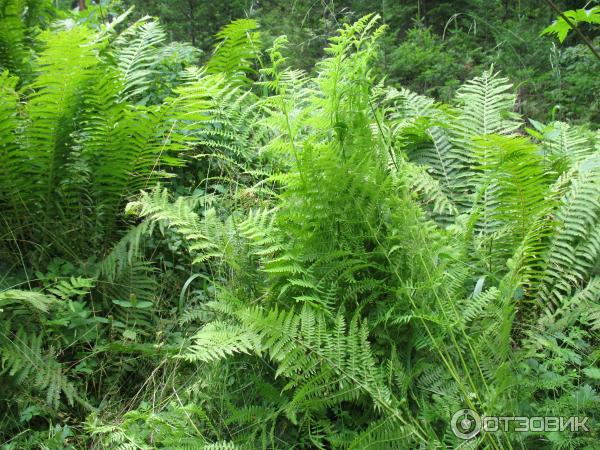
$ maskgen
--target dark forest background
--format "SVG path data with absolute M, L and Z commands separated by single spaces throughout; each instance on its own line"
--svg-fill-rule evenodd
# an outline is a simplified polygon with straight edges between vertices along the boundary
M 123 7 L 134 5 L 137 16 L 149 15 L 159 17 L 172 40 L 186 41 L 206 51 L 214 44 L 217 31 L 232 20 L 244 17 L 254 18 L 260 22 L 262 35 L 267 44 L 279 35 L 287 35 L 290 42 L 289 59 L 293 66 L 310 70 L 322 56 L 327 41 L 342 24 L 352 22 L 368 13 L 378 13 L 389 28 L 384 39 L 381 69 L 390 84 L 397 84 L 447 102 L 463 82 L 478 75 L 492 65 L 516 84 L 519 92 L 518 110 L 525 115 L 545 120 L 551 119 L 598 123 L 600 119 L 600 105 L 597 96 L 590 94 L 600 89 L 600 79 L 597 75 L 597 61 L 574 32 L 561 46 L 539 33 L 551 23 L 556 15 L 545 1 L 533 0 L 466 0 L 444 1 L 420 0 L 416 1 L 282 0 L 170 0 L 123 0 Z M 557 6 L 564 10 L 595 6 L 598 1 L 556 1 Z M 598 32 L 584 24 L 580 27 L 592 39 Z

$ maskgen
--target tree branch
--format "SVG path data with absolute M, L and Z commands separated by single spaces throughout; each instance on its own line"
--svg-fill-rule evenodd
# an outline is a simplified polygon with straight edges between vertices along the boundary
M 592 43 L 579 29 L 557 6 L 552 0 L 545 0 L 548 5 L 575 31 L 589 48 L 597 59 L 600 61 L 600 55 Z

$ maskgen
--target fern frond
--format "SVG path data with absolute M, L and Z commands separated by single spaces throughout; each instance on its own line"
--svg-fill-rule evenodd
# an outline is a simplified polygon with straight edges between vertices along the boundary
M 473 139 L 477 137 L 494 134 L 503 135 L 512 135 L 520 125 L 517 121 L 510 119 L 509 115 L 514 105 L 515 97 L 511 92 L 512 86 L 506 78 L 502 78 L 490 70 L 478 77 L 466 83 L 457 93 L 457 100 L 459 104 L 459 114 L 455 121 L 451 121 L 450 135 L 453 148 L 451 156 L 445 165 L 452 167 L 456 174 L 452 178 L 453 190 L 456 194 L 456 201 L 466 207 L 471 203 L 473 194 L 478 190 L 476 173 L 478 164 L 476 153 L 480 153 Z
M 391 87 L 385 94 L 383 101 L 387 104 L 391 104 L 390 109 L 390 119 L 416 119 L 433 116 L 440 113 L 435 107 L 435 103 L 433 99 L 413 92 L 404 88 L 397 90 Z
M 499 292 L 497 288 L 493 287 L 477 295 L 470 299 L 464 309 L 461 309 L 462 320 L 466 323 L 470 321 L 479 319 L 482 315 L 482 314 L 490 304 L 498 298 Z
M 12 305 L 11 312 L 14 313 L 14 304 L 20 304 L 27 305 L 40 312 L 48 312 L 50 306 L 57 301 L 52 297 L 42 293 L 34 291 L 27 291 L 10 289 L 0 292 L 0 313 L 2 309 Z
M 387 388 L 383 383 L 382 375 L 376 365 L 367 340 L 368 328 L 353 321 L 346 333 L 346 323 L 341 315 L 336 318 L 333 328 L 329 329 L 323 316 L 306 305 L 300 312 L 272 310 L 265 314 L 258 308 L 241 310 L 235 313 L 236 317 L 249 329 L 256 333 L 263 342 L 263 346 L 271 358 L 278 363 L 277 375 L 290 378 L 294 385 L 302 382 L 303 378 L 309 383 L 313 373 L 319 373 L 318 367 L 331 372 L 337 379 L 338 389 L 348 387 L 368 393 L 374 403 L 376 409 L 386 411 L 403 419 L 399 411 L 395 410 L 395 401 Z
M 449 217 L 455 216 L 458 212 L 456 207 L 450 198 L 449 198 L 438 180 L 429 174 L 426 168 L 409 162 L 401 163 L 401 169 L 403 173 L 404 177 L 407 181 L 412 192 L 416 194 L 422 203 L 424 207 L 431 211 L 432 218 L 439 220 L 443 223 Z
M 59 280 L 55 285 L 47 289 L 47 291 L 62 300 L 77 298 L 89 294 L 90 290 L 95 286 L 95 279 L 90 278 L 78 277 L 73 276 L 69 279 Z
M 100 263 L 98 269 L 98 276 L 103 277 L 110 281 L 114 281 L 119 275 L 126 271 L 141 254 L 143 239 L 152 232 L 152 222 L 143 222 L 129 229 L 129 230 L 113 247 Z
M 94 47 L 89 44 L 92 36 L 89 31 L 81 27 L 75 27 L 68 31 L 57 33 L 47 33 L 43 34 L 46 47 L 38 59 L 38 76 L 29 87 L 33 93 L 29 96 L 25 111 L 28 119 L 23 138 L 23 145 L 4 155 L 2 164 L 11 169 L 13 190 L 20 203 L 31 212 L 43 211 L 48 213 L 52 208 L 54 191 L 63 174 L 63 163 L 69 154 L 70 134 L 74 129 L 76 111 L 80 92 L 95 74 L 94 69 L 98 62 Z M 24 165 L 22 161 L 31 161 Z M 39 218 L 29 220 L 44 220 Z
M 407 444 L 411 439 L 411 430 L 393 419 L 385 418 L 370 424 L 368 428 L 358 434 L 352 441 L 349 446 L 349 450 L 369 449 L 370 450 L 398 450 L 405 449 Z
M 511 91 L 512 87 L 507 78 L 500 77 L 491 70 L 483 73 L 483 75 L 465 83 L 459 90 L 456 98 L 460 104 L 460 120 L 456 122 L 455 141 L 466 150 L 470 144 L 469 140 L 475 136 L 483 136 L 491 134 L 508 135 L 514 132 L 520 125 L 517 121 L 510 119 L 508 113 L 513 109 L 515 96 Z
M 573 181 L 570 190 L 563 199 L 560 208 L 557 212 L 558 227 L 548 252 L 545 273 L 540 285 L 538 298 L 542 303 L 543 307 L 552 310 L 561 305 L 579 287 L 586 283 L 592 272 L 597 266 L 600 256 L 600 163 L 596 155 L 580 162 L 578 175 Z
M 169 125 L 164 119 L 161 112 L 141 107 L 134 108 L 117 100 L 121 84 L 114 71 L 108 70 L 90 83 L 90 88 L 83 96 L 86 108 L 81 114 L 81 128 L 75 135 L 78 152 L 72 154 L 73 168 L 63 181 L 62 191 L 64 213 L 71 220 L 76 221 L 81 217 L 89 229 L 90 234 L 83 245 L 90 243 L 90 236 L 103 240 L 115 232 L 118 217 L 130 196 L 166 177 L 163 167 L 180 164 L 169 143 Z M 95 242 L 94 248 L 102 248 L 105 243 Z M 90 173 L 85 177 L 79 176 L 86 170 Z
M 232 86 L 222 74 L 208 75 L 204 72 L 196 73 L 188 71 L 189 80 L 176 89 L 177 96 L 172 102 L 171 109 L 176 122 L 171 139 L 198 148 L 190 154 L 208 153 L 208 156 L 229 158 L 230 166 L 236 166 L 236 172 L 247 170 L 244 163 L 255 157 L 265 132 L 261 126 L 262 108 L 251 93 Z
M 143 193 L 139 200 L 128 204 L 127 211 L 136 213 L 141 217 L 146 217 L 153 222 L 161 222 L 175 229 L 190 242 L 190 251 L 196 256 L 195 261 L 200 262 L 213 257 L 220 257 L 222 253 L 213 233 L 216 233 L 217 221 L 202 221 L 194 209 L 199 200 L 181 197 L 171 203 L 168 190 L 158 187 L 150 193 Z
M 484 239 L 488 239 L 486 250 L 490 257 L 489 265 L 498 265 L 497 261 L 505 261 L 511 256 L 529 232 L 532 217 L 538 217 L 549 206 L 544 202 L 548 195 L 550 181 L 545 169 L 542 157 L 538 154 L 538 148 L 522 138 L 489 135 L 472 140 L 476 148 L 474 156 L 478 169 L 479 190 L 476 206 L 478 210 L 475 214 L 478 219 L 475 226 Z
M 49 1 L 41 0 L 0 0 L 0 71 L 9 70 L 23 80 L 29 77 L 31 69 L 30 56 L 29 52 L 40 29 L 48 25 L 55 13 Z
M 217 321 L 213 321 L 205 326 L 191 337 L 191 343 L 180 357 L 188 361 L 193 362 L 201 361 L 206 362 L 215 361 L 226 357 L 235 353 L 255 353 L 260 354 L 261 350 L 261 345 L 257 335 L 246 329 Z
M 260 58 L 261 43 L 259 31 L 254 31 L 258 28 L 258 24 L 255 20 L 249 19 L 238 19 L 225 26 L 217 33 L 216 37 L 219 41 L 215 48 L 211 57 L 206 64 L 206 69 L 209 74 L 223 74 L 229 82 L 235 85 L 244 85 L 252 81 L 247 77 L 254 72 L 254 62 Z
M 563 122 L 554 122 L 548 125 L 549 130 L 544 134 L 542 142 L 544 146 L 545 156 L 549 161 L 551 165 L 558 173 L 562 173 L 566 168 L 591 155 L 594 150 L 590 137 L 591 133 L 581 128 L 575 127 Z
M 71 406 L 76 396 L 75 388 L 64 374 L 62 366 L 56 360 L 53 355 L 44 354 L 42 348 L 43 343 L 41 335 L 35 336 L 29 335 L 21 328 L 15 333 L 7 332 L 3 329 L 0 333 L 0 350 L 2 361 L 2 372 L 12 377 L 19 383 L 30 383 L 31 387 L 45 393 L 46 401 L 52 408 L 58 408 L 60 404 L 60 398 L 63 394 Z
M 17 82 L 17 79 L 13 77 L 6 71 L 0 74 L 0 200 L 1 204 L 6 205 L 6 217 L 10 214 L 16 214 L 20 207 L 19 202 L 14 203 L 17 198 L 12 178 L 18 165 L 18 160 L 14 156 L 18 151 L 18 129 L 20 122 L 18 115 L 18 107 L 19 97 L 15 90 Z
M 22 0 L 1 0 L 0 5 L 0 69 L 7 70 L 14 72 L 22 68 L 26 58 L 26 51 L 24 39 L 26 30 L 22 18 L 23 10 L 26 6 Z
M 217 443 L 214 443 L 206 445 L 202 447 L 202 450 L 236 450 L 240 447 L 237 447 L 234 443 L 230 442 L 221 442 Z
M 123 82 L 123 86 L 119 94 L 119 98 L 126 100 L 143 95 L 148 88 L 155 71 L 155 66 L 160 59 L 159 47 L 166 41 L 166 34 L 158 22 L 144 17 L 120 34 L 114 43 L 117 63 Z

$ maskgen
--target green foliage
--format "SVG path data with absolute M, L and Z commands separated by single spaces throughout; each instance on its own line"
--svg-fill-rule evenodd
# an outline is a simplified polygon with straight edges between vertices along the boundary
M 208 73 L 224 75 L 233 84 L 246 84 L 250 81 L 248 77 L 253 71 L 253 62 L 260 57 L 260 34 L 254 30 L 259 27 L 256 21 L 248 19 L 240 19 L 224 27 L 216 36 L 219 42 L 215 47 L 213 54 L 206 64 L 206 69 Z
M 557 211 L 557 217 L 559 224 L 556 230 L 552 244 L 547 255 L 547 265 L 540 289 L 540 298 L 546 306 L 552 309 L 557 306 L 561 305 L 580 288 L 585 286 L 596 269 L 600 255 L 600 243 L 598 233 L 598 222 L 600 215 L 598 198 L 600 194 L 598 181 L 599 171 L 599 163 L 598 154 L 582 161 L 576 167 L 577 173 L 572 182 L 569 190 L 561 201 L 562 205 Z
M 159 54 L 156 49 L 165 41 L 166 36 L 158 22 L 141 19 L 120 35 L 115 43 L 117 50 L 116 54 L 117 66 L 121 74 L 123 85 L 119 97 L 126 100 L 132 97 L 144 94 L 150 84 L 155 68 Z
M 26 386 L 25 393 L 29 389 L 43 392 L 48 405 L 55 408 L 59 408 L 61 393 L 65 396 L 67 402 L 72 405 L 76 394 L 73 386 L 63 373 L 63 368 L 43 346 L 46 344 L 42 330 L 38 328 L 35 320 L 29 320 L 27 324 L 19 323 L 24 321 L 24 317 L 31 315 L 35 317 L 41 313 L 48 313 L 49 307 L 55 303 L 56 299 L 38 292 L 31 291 L 7 290 L 0 293 L 0 300 L 2 320 L 2 326 L 0 330 L 0 352 L 2 364 L 2 377 L 7 377 L 16 386 Z M 54 291 L 62 296 L 70 284 L 64 283 L 62 291 Z
M 0 5 L 0 70 L 8 70 L 22 77 L 27 77 L 31 69 L 30 59 L 31 55 L 29 51 L 34 46 L 34 42 L 41 28 L 47 25 L 54 14 L 51 0 L 1 0 Z
M 134 106 L 122 101 L 123 97 L 141 93 L 139 84 L 149 72 L 143 65 L 148 56 L 140 57 L 124 69 L 122 58 L 116 68 L 99 57 L 101 46 L 89 30 L 78 26 L 69 30 L 45 34 L 46 47 L 37 60 L 37 77 L 27 88 L 28 95 L 17 110 L 19 98 L 14 91 L 14 81 L 5 73 L 2 78 L 3 106 L 3 137 L 1 191 L 7 195 L 3 206 L 10 216 L 0 227 L 16 241 L 41 245 L 50 239 L 70 258 L 82 257 L 90 245 L 97 251 L 105 251 L 108 238 L 114 236 L 119 224 L 118 216 L 128 196 L 164 177 L 163 165 L 171 166 L 179 164 L 169 148 L 169 130 L 172 126 L 159 107 Z M 130 37 L 140 27 L 136 24 L 123 34 Z M 116 46 L 123 42 L 117 39 Z
M 556 118 L 584 123 L 598 120 L 597 98 L 587 93 L 595 91 L 594 69 L 597 63 L 591 52 L 574 37 L 567 39 L 561 48 L 539 33 L 550 24 L 556 15 L 546 2 L 527 0 L 486 2 L 479 0 L 385 2 L 369 2 L 350 0 L 337 0 L 333 3 L 297 0 L 292 4 L 279 0 L 258 3 L 245 0 L 221 1 L 209 5 L 197 0 L 124 0 L 125 4 L 136 5 L 136 14 L 158 16 L 172 39 L 189 41 L 209 54 L 216 32 L 231 21 L 242 17 L 260 22 L 263 43 L 269 46 L 281 35 L 288 36 L 289 46 L 285 56 L 293 67 L 312 72 L 316 62 L 323 57 L 327 41 L 342 24 L 351 23 L 366 14 L 376 12 L 390 28 L 381 41 L 382 57 L 375 68 L 392 86 L 403 86 L 448 102 L 464 82 L 477 76 L 492 64 L 515 83 L 518 97 L 517 110 L 528 116 L 544 120 Z M 578 23 L 585 34 L 594 37 L 593 24 L 587 24 L 598 8 L 596 0 L 583 4 L 569 0 L 553 2 L 568 13 L 583 18 Z M 558 17 L 552 26 L 563 27 L 564 21 Z
M 580 23 L 600 24 L 600 7 L 593 7 L 589 9 L 581 9 L 565 11 L 561 14 L 570 21 L 565 20 L 561 15 L 549 26 L 542 31 L 542 34 L 550 34 L 555 35 L 562 44 L 572 29 L 572 25 L 576 26 Z
M 449 71 L 459 74 L 461 79 L 465 76 L 464 71 L 449 50 L 447 44 L 429 28 L 415 27 L 408 30 L 399 45 L 390 50 L 389 56 L 386 56 L 386 71 L 395 79 L 402 80 L 402 84 L 409 80 L 411 88 L 415 91 L 440 98 L 446 99 L 450 97 L 449 93 L 458 87 L 455 80 L 448 76 Z
M 461 90 L 456 112 L 439 109 L 430 101 L 405 93 L 387 95 L 388 102 L 398 102 L 401 108 L 388 119 L 373 109 L 372 79 L 368 67 L 379 31 L 368 16 L 345 30 L 334 40 L 316 78 L 310 80 L 282 68 L 279 48 L 272 50 L 272 67 L 263 71 L 275 79 L 266 84 L 276 95 L 266 100 L 271 115 L 266 122 L 278 138 L 271 142 L 270 149 L 291 159 L 287 174 L 273 177 L 282 187 L 276 210 L 251 212 L 239 226 L 240 237 L 230 230 L 235 215 L 216 225 L 214 209 L 194 212 L 201 204 L 193 199 L 170 201 L 165 191 L 158 190 L 129 205 L 130 210 L 159 224 L 165 224 L 183 234 L 198 265 L 212 258 L 211 272 L 226 276 L 201 317 L 216 317 L 194 333 L 178 358 L 194 363 L 217 363 L 253 354 L 274 363 L 273 373 L 264 373 L 264 382 L 279 386 L 282 398 L 267 416 L 277 430 L 294 427 L 295 432 L 279 432 L 277 440 L 304 439 L 307 446 L 359 447 L 379 438 L 399 447 L 428 442 L 452 442 L 447 418 L 463 404 L 497 410 L 517 408 L 511 401 L 511 331 L 514 318 L 513 291 L 521 285 L 505 263 L 530 236 L 529 216 L 544 217 L 547 210 L 543 202 L 552 179 L 536 146 L 521 138 L 511 137 L 519 124 L 509 113 L 513 100 L 508 83 L 488 72 Z M 423 218 L 407 190 L 428 161 L 437 161 L 438 167 L 452 166 L 457 175 L 467 172 L 471 178 L 444 177 L 444 170 L 432 171 L 427 183 L 448 182 L 468 223 L 461 226 L 457 207 L 450 211 L 457 228 L 447 235 Z M 396 130 L 393 139 L 408 150 L 417 127 L 433 127 L 422 131 L 419 139 L 445 139 L 447 150 L 419 159 L 419 153 L 395 153 L 386 131 L 391 126 Z M 255 433 L 233 433 L 238 442 L 256 446 L 261 438 L 275 447 L 275 440 L 257 425 Z M 486 445 L 501 448 L 506 438 L 485 436 Z M 259 268 L 240 264 L 245 247 Z M 232 400 L 236 408 L 261 408 L 265 405 Z M 349 413 L 342 426 L 336 414 L 341 407 Z M 369 427 L 369 422 L 382 423 L 380 434 Z M 475 273 L 482 277 L 470 296 Z M 463 232 L 455 245 L 447 239 Z M 482 291 L 486 275 L 493 285 Z M 470 276 L 463 266 L 478 267 Z M 401 399 L 416 398 L 414 405 Z M 415 162 L 398 162 L 416 156 Z M 431 395 L 432 384 L 440 393 Z M 233 244 L 237 251 L 224 251 Z
M 11 68 L 0 75 L 0 232 L 3 260 L 0 282 L 0 435 L 6 448 L 364 449 L 369 448 L 593 448 L 598 439 L 598 331 L 600 327 L 600 162 L 598 133 L 558 121 L 525 123 L 515 111 L 517 95 L 509 80 L 490 69 L 462 85 L 446 105 L 403 88 L 388 87 L 378 73 L 385 28 L 374 14 L 343 26 L 329 41 L 313 75 L 288 66 L 286 38 L 276 39 L 263 58 L 256 21 L 238 20 L 217 34 L 218 43 L 205 68 L 187 67 L 193 57 L 174 55 L 190 47 L 165 44 L 167 36 L 157 21 L 145 18 L 125 27 L 126 14 L 111 25 L 95 24 L 91 13 L 85 23 L 63 22 L 39 36 L 44 48 L 36 58 L 34 76 L 20 88 Z M 590 433 L 482 433 L 467 443 L 452 432 L 451 416 L 465 407 L 484 415 L 589 416 Z M 444 51 L 430 27 L 410 36 Z M 410 40 L 401 52 L 417 51 Z M 443 14 L 443 4 L 427 14 Z

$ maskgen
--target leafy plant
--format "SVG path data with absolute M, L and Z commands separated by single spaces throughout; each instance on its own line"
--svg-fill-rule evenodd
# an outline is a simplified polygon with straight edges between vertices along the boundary
M 550 25 L 543 30 L 542 34 L 550 34 L 555 35 L 562 44 L 573 28 L 573 26 L 577 26 L 579 23 L 600 24 L 600 7 L 596 6 L 588 9 L 587 8 L 565 11 Z
M 112 25 L 61 24 L 39 36 L 44 45 L 35 65 L 35 76 L 20 89 L 12 70 L 0 74 L 0 203 L 6 212 L 0 230 L 4 260 L 0 294 L 1 434 L 7 448 L 196 448 L 213 449 L 518 448 L 593 448 L 598 438 L 598 330 L 600 326 L 600 161 L 598 133 L 558 121 L 525 123 L 516 111 L 517 94 L 510 81 L 491 69 L 463 84 L 448 104 L 384 83 L 378 72 L 384 28 L 375 14 L 342 26 L 311 75 L 288 66 L 286 38 L 278 38 L 263 55 L 255 21 L 236 21 L 221 32 L 213 55 L 204 68 L 188 67 L 189 59 L 164 60 L 177 46 L 168 44 L 158 21 L 145 18 L 122 30 L 126 15 Z M 483 432 L 466 443 L 453 432 L 451 416 L 466 407 L 486 416 L 586 415 L 592 432 L 567 434 Z

